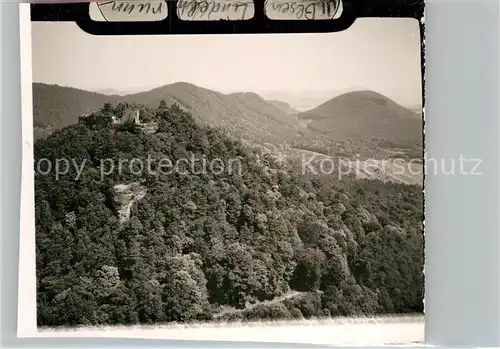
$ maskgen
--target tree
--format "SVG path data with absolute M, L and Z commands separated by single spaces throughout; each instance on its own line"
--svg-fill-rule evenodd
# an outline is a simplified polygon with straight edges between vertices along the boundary
M 292 287 L 299 291 L 307 291 L 311 290 L 314 291 L 318 290 L 321 284 L 321 280 L 325 261 L 326 263 L 326 258 L 323 252 L 316 248 L 308 248 L 301 252 L 298 258 L 298 262 L 292 280 Z
M 161 100 L 159 106 L 158 110 L 159 109 L 166 109 L 168 108 L 165 100 Z

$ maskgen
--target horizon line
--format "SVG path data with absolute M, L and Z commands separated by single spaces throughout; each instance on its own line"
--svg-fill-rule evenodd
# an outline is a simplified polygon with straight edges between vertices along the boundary
M 176 84 L 188 84 L 207 90 L 209 90 L 220 93 L 224 95 L 228 95 L 236 93 L 254 93 L 267 100 L 275 100 L 265 98 L 260 94 L 263 92 L 282 92 L 286 93 L 321 92 L 325 93 L 327 92 L 346 91 L 331 97 L 327 97 L 326 101 L 347 93 L 365 91 L 371 91 L 381 95 L 408 109 L 416 108 L 423 109 L 423 102 L 418 102 L 414 104 L 403 104 L 389 97 L 385 94 L 369 88 L 361 87 L 350 87 L 342 89 L 320 90 L 305 89 L 301 90 L 281 90 L 277 89 L 263 90 L 257 92 L 250 90 L 236 90 L 232 92 L 224 92 L 218 89 L 205 87 L 186 81 L 177 81 L 153 87 L 142 87 L 132 88 L 127 92 L 118 88 L 112 87 L 94 88 L 63 85 L 57 83 L 53 83 L 38 81 L 32 81 L 32 84 L 40 84 L 56 86 L 66 88 L 70 88 L 88 92 L 111 96 L 118 96 L 123 97 L 140 93 L 149 92 L 156 89 Z M 104 93 L 105 90 L 112 90 L 116 92 L 111 94 Z M 282 100 L 276 100 L 281 102 L 290 103 Z

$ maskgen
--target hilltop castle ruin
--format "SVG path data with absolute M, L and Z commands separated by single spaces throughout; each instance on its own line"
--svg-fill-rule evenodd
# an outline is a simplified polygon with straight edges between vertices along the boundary
M 137 109 L 124 114 L 121 118 L 117 118 L 117 117 L 113 115 L 112 118 L 113 123 L 113 127 L 118 124 L 121 124 L 128 121 L 133 120 L 134 124 L 144 133 L 155 133 L 158 127 L 158 123 L 154 122 L 141 122 L 140 117 L 140 113 L 139 109 Z

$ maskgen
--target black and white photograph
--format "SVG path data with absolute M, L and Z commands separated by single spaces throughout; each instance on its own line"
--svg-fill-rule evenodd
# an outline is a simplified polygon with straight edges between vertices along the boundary
M 130 336 L 176 338 L 199 335 L 210 338 L 209 329 L 237 328 L 255 341 L 275 341 L 348 345 L 380 345 L 424 343 L 424 179 L 421 47 L 419 21 L 408 18 L 359 18 L 347 30 L 329 33 L 277 34 L 106 36 L 88 35 L 73 22 L 32 22 L 32 34 L 34 217 L 36 252 L 36 321 L 39 332 L 55 333 L 73 330 L 130 331 Z

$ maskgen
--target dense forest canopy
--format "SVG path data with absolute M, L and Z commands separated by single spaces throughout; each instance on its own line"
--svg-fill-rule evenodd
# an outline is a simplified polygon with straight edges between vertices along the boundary
M 154 132 L 146 132 L 131 121 L 114 126 L 111 118 L 131 106 L 106 104 L 102 109 L 35 142 L 35 160 L 48 159 L 53 163 L 62 158 L 84 165 L 80 170 L 73 165 L 56 180 L 54 172 L 35 170 L 38 326 L 154 323 L 223 320 L 281 319 L 423 311 L 423 194 L 421 186 L 352 179 L 339 180 L 334 176 L 302 176 L 258 150 L 243 145 L 221 129 L 199 125 L 190 114 L 177 106 L 161 103 L 157 108 L 141 107 L 143 120 L 157 123 Z M 237 158 L 242 171 L 164 173 L 158 170 L 158 161 L 153 162 L 151 171 L 136 172 L 126 166 L 121 170 L 108 171 L 103 179 L 101 166 L 104 160 L 118 163 L 120 159 L 140 159 L 146 162 L 148 157 L 173 161 L 188 158 L 219 160 L 226 164 Z

